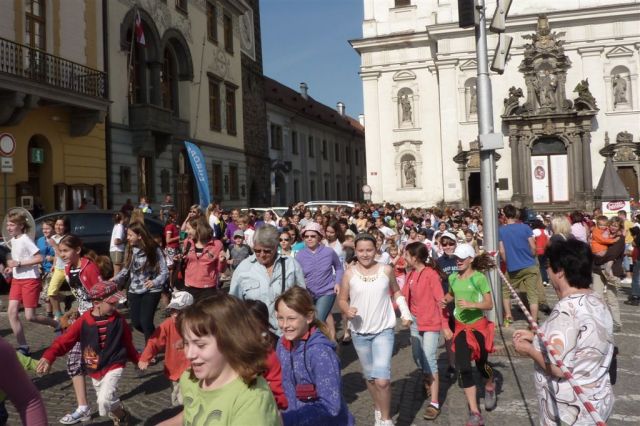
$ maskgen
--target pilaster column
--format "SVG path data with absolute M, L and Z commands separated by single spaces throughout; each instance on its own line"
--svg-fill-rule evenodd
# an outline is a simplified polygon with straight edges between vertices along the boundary
M 571 174 L 568 173 L 567 178 L 570 180 L 569 183 L 570 198 L 575 198 L 579 200 L 583 200 L 585 196 L 584 191 L 584 178 L 583 155 L 582 144 L 580 136 L 572 137 L 571 135 L 569 148 L 567 151 L 569 155 L 568 164 L 569 170 L 576 171 Z
M 364 111 L 366 123 L 365 129 L 366 159 L 366 183 L 371 187 L 372 193 L 372 201 L 377 203 L 382 201 L 385 197 L 383 191 L 382 168 L 382 151 L 389 152 L 391 147 L 383 147 L 380 136 L 380 105 L 378 93 L 379 89 L 378 85 L 379 81 L 380 73 L 376 72 L 370 72 L 360 75 L 363 81 Z M 320 158 L 319 150 L 316 156 Z M 385 198 L 389 199 L 389 194 Z
M 441 170 L 433 170 L 430 176 L 445 176 L 428 184 L 433 188 L 433 194 L 441 194 L 437 197 L 442 199 L 446 202 L 451 201 L 457 201 L 457 197 L 454 191 L 447 190 L 447 174 L 451 180 L 450 172 L 453 161 L 453 157 L 457 154 L 457 149 L 459 137 L 458 132 L 458 118 L 459 116 L 457 98 L 455 94 L 458 92 L 457 87 L 457 78 L 456 67 L 458 63 L 458 59 L 435 60 L 439 81 L 440 119 L 441 139 L 439 147 L 438 157 L 432 165 L 437 165 Z
M 600 46 L 588 46 L 590 47 L 579 48 L 578 52 L 581 56 L 583 70 L 588 70 L 589 76 L 589 88 L 597 102 L 601 104 L 600 108 L 604 110 L 604 103 L 606 99 L 606 90 L 603 75 L 603 69 L 601 61 L 601 58 L 604 47 Z
M 585 201 L 588 202 L 593 200 L 593 182 L 592 177 L 591 150 L 590 146 L 591 142 L 591 134 L 589 131 L 585 131 L 585 132 L 581 134 L 582 144 L 582 156 L 583 178 L 583 185 L 585 193 Z
M 515 134 L 509 134 L 509 144 L 511 151 L 511 178 L 513 191 L 512 196 L 513 200 L 519 198 L 522 191 L 521 186 L 521 179 L 519 158 L 518 154 L 519 146 L 519 137 Z

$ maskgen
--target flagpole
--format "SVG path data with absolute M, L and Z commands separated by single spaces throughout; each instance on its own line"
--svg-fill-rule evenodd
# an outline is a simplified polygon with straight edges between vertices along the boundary
M 127 76 L 127 86 L 129 93 L 128 92 L 129 98 L 129 102 L 133 104 L 133 89 L 131 86 L 131 77 L 133 66 L 133 57 L 134 43 L 136 43 L 136 36 L 135 31 L 137 15 L 138 11 L 137 10 L 137 6 L 134 6 L 133 15 L 131 37 L 129 55 L 129 60 Z

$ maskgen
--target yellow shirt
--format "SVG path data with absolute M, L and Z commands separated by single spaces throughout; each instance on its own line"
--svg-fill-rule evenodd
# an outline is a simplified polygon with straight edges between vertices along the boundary
M 624 223 L 625 239 L 625 243 L 628 244 L 632 244 L 633 240 L 633 237 L 630 231 L 631 228 L 634 227 L 634 223 L 628 220 L 625 220 Z

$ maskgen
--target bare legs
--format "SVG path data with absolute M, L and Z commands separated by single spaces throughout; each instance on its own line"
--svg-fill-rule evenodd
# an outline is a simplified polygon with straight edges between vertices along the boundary
M 26 346 L 27 344 L 26 338 L 24 334 L 24 329 L 21 321 L 19 317 L 19 313 L 20 301 L 16 300 L 9 300 L 8 311 L 9 321 L 13 332 L 16 337 L 17 342 L 19 346 Z M 24 311 L 26 321 L 32 322 L 44 325 L 48 325 L 55 328 L 58 324 L 54 319 L 35 314 L 35 308 L 25 308 Z
M 367 380 L 367 385 L 368 389 L 374 401 L 375 410 L 380 411 L 382 420 L 390 420 L 390 409 L 391 395 L 390 380 L 380 379 Z

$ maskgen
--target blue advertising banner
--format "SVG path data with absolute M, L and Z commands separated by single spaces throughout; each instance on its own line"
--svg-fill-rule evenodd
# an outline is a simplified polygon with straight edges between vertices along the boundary
M 198 146 L 190 142 L 184 141 L 189 157 L 196 181 L 199 195 L 199 204 L 204 210 L 210 203 L 210 197 L 208 175 L 206 168 L 206 162 L 202 153 Z

